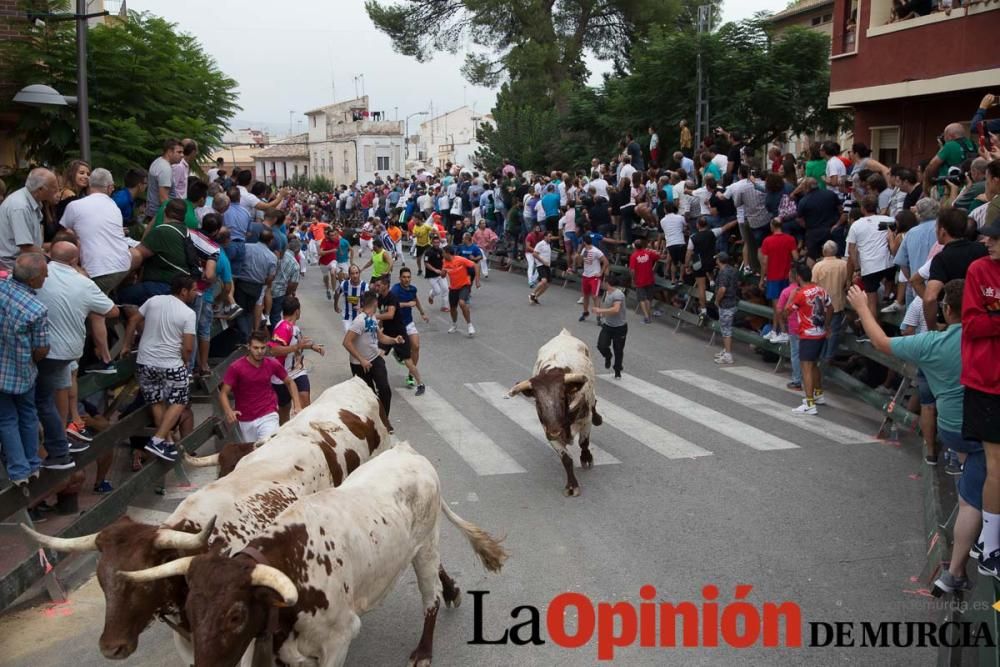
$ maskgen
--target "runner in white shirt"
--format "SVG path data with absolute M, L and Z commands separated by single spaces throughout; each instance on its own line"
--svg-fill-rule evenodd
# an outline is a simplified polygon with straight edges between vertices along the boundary
M 677 213 L 678 209 L 677 205 L 671 201 L 664 205 L 665 215 L 660 221 L 660 226 L 663 231 L 666 251 L 668 258 L 668 280 L 673 283 L 680 283 L 683 267 L 685 263 L 686 249 L 685 230 L 686 222 L 683 216 Z
M 540 303 L 538 299 L 547 289 L 551 278 L 551 248 L 547 236 L 534 245 L 532 256 L 534 257 L 538 280 L 535 288 L 529 295 L 529 299 L 531 303 L 537 305 Z

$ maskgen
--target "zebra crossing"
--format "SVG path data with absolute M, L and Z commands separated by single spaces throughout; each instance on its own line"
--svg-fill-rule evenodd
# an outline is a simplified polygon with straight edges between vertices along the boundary
M 764 452 L 798 449 L 815 444 L 855 445 L 876 442 L 872 436 L 834 421 L 837 416 L 824 409 L 819 417 L 801 416 L 790 412 L 797 402 L 789 392 L 786 403 L 706 375 L 683 370 L 662 370 L 658 372 L 674 389 L 628 374 L 614 380 L 610 374 L 600 374 L 597 408 L 605 423 L 592 431 L 591 449 L 595 464 L 613 466 L 629 462 L 619 459 L 635 451 L 632 442 L 667 460 L 695 460 L 717 454 L 672 431 L 670 424 L 706 429 L 723 436 L 735 451 L 744 448 Z M 508 386 L 492 381 L 464 383 L 464 395 L 506 417 L 512 428 L 496 429 L 474 423 L 461 409 L 430 387 L 421 398 L 408 391 L 398 393 L 428 425 L 478 476 L 524 474 L 530 466 L 520 442 L 548 444 L 532 401 L 519 396 L 507 398 Z M 781 378 L 750 367 L 723 368 L 734 378 L 777 390 Z M 616 402 L 621 391 L 659 410 L 658 424 L 638 414 Z M 729 401 L 740 414 L 753 413 L 755 418 L 746 419 L 711 408 L 698 400 L 698 392 L 705 392 L 722 401 Z M 779 421 L 803 432 L 792 441 L 770 432 L 769 425 Z M 838 403 L 849 408 L 849 403 L 842 400 Z

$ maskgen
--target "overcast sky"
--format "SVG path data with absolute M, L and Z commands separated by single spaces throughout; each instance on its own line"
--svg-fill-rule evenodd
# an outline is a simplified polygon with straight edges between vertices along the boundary
M 238 82 L 240 111 L 236 120 L 267 125 L 272 132 L 287 134 L 291 110 L 294 132 L 305 128 L 303 112 L 333 102 L 335 85 L 336 100 L 349 99 L 363 90 L 370 97 L 370 109 L 386 111 L 389 119 L 431 109 L 435 115 L 467 104 L 484 113 L 491 109 L 496 91 L 467 84 L 461 75 L 462 54 L 442 54 L 423 64 L 393 51 L 388 37 L 375 29 L 364 9 L 363 0 L 287 0 L 242 0 L 238 2 L 179 2 L 175 0 L 129 0 L 128 8 L 160 15 L 198 38 L 223 71 Z M 726 0 L 723 7 L 724 21 L 744 19 L 761 10 L 776 11 L 786 6 L 789 0 Z M 591 66 L 595 76 L 605 69 L 599 63 Z M 422 118 L 412 118 L 410 133 Z M 354 78 L 363 74 L 363 82 Z

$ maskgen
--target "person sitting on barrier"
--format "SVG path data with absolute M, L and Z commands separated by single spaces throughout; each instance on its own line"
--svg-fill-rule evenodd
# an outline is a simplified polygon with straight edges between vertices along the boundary
M 866 334 L 876 350 L 915 364 L 920 368 L 936 401 L 937 411 L 937 438 L 946 449 L 956 452 L 960 461 L 965 462 L 970 455 L 982 455 L 983 447 L 980 441 L 963 437 L 963 412 L 964 388 L 960 380 L 962 365 L 955 360 L 961 357 L 962 325 L 961 313 L 965 280 L 958 279 L 947 282 L 943 291 L 944 316 L 947 327 L 944 331 L 933 330 L 913 335 L 890 338 L 884 333 L 881 325 L 864 305 L 868 302 L 865 294 L 855 285 L 847 292 L 850 303 L 857 311 Z M 967 590 L 971 587 L 965 575 L 964 566 L 974 542 L 979 522 L 979 513 L 976 509 L 981 503 L 981 485 L 985 475 L 980 472 L 981 463 L 978 459 L 968 477 L 977 479 L 977 485 L 970 485 L 965 473 L 959 483 L 960 502 L 958 520 L 955 527 L 953 556 L 950 568 L 942 573 L 934 585 L 944 591 Z

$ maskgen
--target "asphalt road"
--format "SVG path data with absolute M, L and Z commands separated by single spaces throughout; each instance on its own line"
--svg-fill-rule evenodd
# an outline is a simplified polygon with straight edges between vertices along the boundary
M 594 346 L 599 328 L 592 322 L 578 323 L 573 287 L 551 289 L 540 307 L 529 306 L 524 276 L 495 272 L 472 297 L 476 337 L 447 333 L 448 317 L 430 306 L 431 324 L 422 324 L 422 368 L 429 393 L 419 398 L 403 387 L 404 369 L 389 362 L 394 394 L 391 417 L 399 439 L 406 439 L 437 466 L 447 499 L 460 515 L 505 538 L 511 557 L 500 576 L 485 573 L 456 529 L 442 521 L 442 559 L 464 593 L 463 606 L 440 613 L 434 642 L 437 665 L 597 665 L 597 637 L 576 649 L 555 646 L 546 625 L 546 611 L 553 597 L 570 590 L 594 601 L 639 603 L 643 585 L 655 587 L 655 601 L 704 605 L 703 586 L 717 586 L 720 618 L 741 585 L 753 586 L 745 601 L 759 611 L 766 602 L 795 602 L 801 610 L 804 648 L 722 647 L 617 649 L 614 663 L 628 665 L 930 664 L 932 649 L 809 648 L 808 622 L 928 620 L 912 580 L 924 562 L 921 467 L 915 442 L 898 449 L 873 440 L 878 416 L 835 389 L 819 417 L 791 416 L 799 397 L 784 389 L 785 376 L 760 361 L 745 345 L 736 345 L 736 367 L 718 368 L 702 332 L 675 332 L 662 321 L 647 325 L 630 312 L 624 380 L 598 379 L 599 408 L 608 421 L 594 430 L 598 466 L 578 473 L 583 495 L 563 497 L 564 472 L 554 453 L 536 437 L 533 407 L 525 399 L 502 400 L 501 391 L 529 375 L 537 348 L 564 327 Z M 102 665 L 96 642 L 103 622 L 103 600 L 89 569 L 84 572 L 69 604 L 55 607 L 40 602 L 0 618 L 0 654 L 9 666 Z M 419 638 L 422 618 L 415 577 L 407 570 L 381 608 L 367 615 L 351 647 L 348 665 L 402 665 Z M 328 346 L 326 358 L 310 357 L 314 395 L 349 376 L 338 319 L 323 294 L 318 270 L 312 267 L 299 292 L 304 304 L 303 332 Z M 511 611 L 524 604 L 538 608 L 541 645 L 469 644 L 475 635 L 472 590 L 482 591 L 482 636 L 495 641 L 512 625 L 530 620 L 530 610 Z M 132 665 L 179 665 L 167 628 L 158 623 L 143 635 Z M 188 491 L 171 486 L 166 498 L 149 495 L 131 510 L 148 521 L 165 517 Z M 566 632 L 576 632 L 576 613 L 569 612 Z

